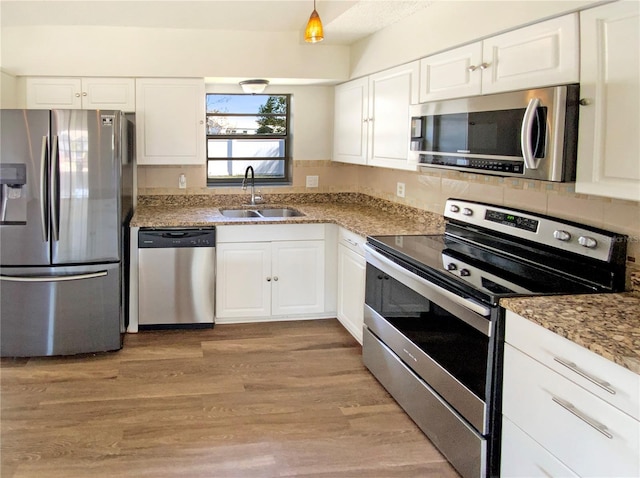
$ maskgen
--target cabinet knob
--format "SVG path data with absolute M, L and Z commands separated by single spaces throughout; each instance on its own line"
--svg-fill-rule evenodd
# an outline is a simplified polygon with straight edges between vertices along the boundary
M 204 123 L 204 121 L 202 120 L 200 120 L 199 124 L 203 125 Z
M 267 277 L 266 279 L 268 283 L 269 282 L 271 281 L 271 277 Z
M 475 71 L 478 67 L 474 65 L 470 65 L 467 69 L 467 71 L 471 72 Z
M 582 98 L 579 100 L 579 104 L 582 106 L 588 106 L 592 104 L 592 103 L 591 99 L 587 98 Z
M 84 91 L 82 94 L 83 97 L 86 97 L 87 95 L 86 91 L 85 93 Z
M 80 93 L 75 93 L 75 97 L 80 97 Z
M 487 69 L 490 65 L 490 63 L 483 63 L 485 62 L 481 63 L 479 67 L 480 67 L 481 70 L 483 70 Z
M 274 276 L 273 279 L 274 281 L 278 281 L 278 277 L 276 276 Z

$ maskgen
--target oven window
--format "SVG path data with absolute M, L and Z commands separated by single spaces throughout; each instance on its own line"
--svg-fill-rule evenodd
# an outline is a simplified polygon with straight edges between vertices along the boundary
M 365 302 L 406 337 L 482 400 L 486 400 L 487 367 L 489 356 L 489 338 L 442 308 L 371 265 L 367 263 Z

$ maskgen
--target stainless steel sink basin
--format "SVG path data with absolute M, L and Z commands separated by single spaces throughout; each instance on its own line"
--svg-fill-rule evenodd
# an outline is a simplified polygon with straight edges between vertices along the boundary
M 303 216 L 304 214 L 294 209 L 288 208 L 267 208 L 263 209 L 260 209 L 257 211 L 261 216 L 266 217 L 296 217 Z
M 249 209 L 221 209 L 220 212 L 224 217 L 241 218 L 271 218 L 294 217 L 304 216 L 304 214 L 297 210 L 290 208 L 265 208 L 257 210 Z
M 222 215 L 226 217 L 243 218 L 261 217 L 259 213 L 253 210 L 235 209 L 222 209 L 220 211 Z

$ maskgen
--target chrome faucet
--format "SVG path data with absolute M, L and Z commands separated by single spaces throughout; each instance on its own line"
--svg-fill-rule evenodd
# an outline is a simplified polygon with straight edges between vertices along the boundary
M 248 173 L 251 172 L 251 186 L 250 193 L 251 191 L 250 205 L 255 205 L 262 202 L 262 196 L 255 196 L 255 185 L 254 170 L 252 166 L 248 166 L 245 171 L 244 179 L 242 185 L 242 190 L 246 190 L 247 186 L 246 184 L 248 177 Z

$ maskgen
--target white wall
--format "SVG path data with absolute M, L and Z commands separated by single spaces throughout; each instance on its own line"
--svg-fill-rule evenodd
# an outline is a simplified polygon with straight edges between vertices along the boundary
M 450 0 L 433 2 L 431 6 L 352 45 L 350 79 L 366 75 L 466 43 L 543 19 L 595 5 L 604 2 L 591 0 L 549 1 L 467 1 Z
M 348 79 L 349 47 L 326 44 L 314 45 L 304 43 L 297 32 L 270 32 L 266 33 L 176 29 L 90 26 L 23 26 L 1 28 L 1 60 L 3 69 L 15 75 L 167 77 L 218 77 L 308 79 L 324 81 L 342 81 Z

